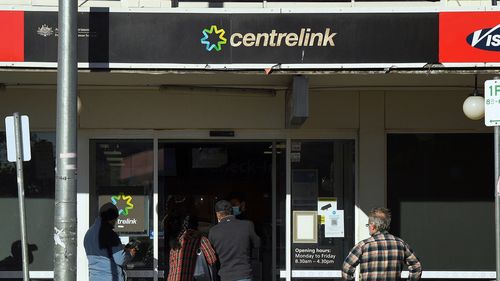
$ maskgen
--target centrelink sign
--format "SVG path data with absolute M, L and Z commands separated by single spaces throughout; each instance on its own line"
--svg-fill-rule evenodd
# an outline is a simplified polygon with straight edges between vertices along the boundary
M 333 33 L 330 28 L 326 27 L 324 32 L 312 32 L 311 28 L 301 28 L 299 32 L 280 32 L 273 28 L 270 32 L 248 32 L 243 34 L 238 32 L 233 33 L 229 35 L 229 40 L 230 46 L 235 48 L 242 47 L 327 47 L 335 47 L 334 36 L 338 33 Z M 225 30 L 216 26 L 218 25 L 213 25 L 209 28 L 203 29 L 201 41 L 201 44 L 205 45 L 207 51 L 221 51 L 223 46 L 228 42 L 225 36 Z M 215 35 L 215 41 L 211 42 L 209 38 L 211 34 Z
M 147 234 L 147 223 L 149 219 L 146 210 L 148 210 L 146 195 L 138 194 L 131 194 L 129 190 L 121 191 L 117 188 L 110 188 L 110 192 L 116 191 L 116 193 L 110 194 L 102 194 L 98 196 L 99 206 L 105 203 L 110 202 L 117 207 L 119 214 L 116 225 L 115 231 L 119 233 L 124 233 Z
M 191 68 L 222 67 L 251 69 L 269 65 L 292 65 L 298 69 L 303 67 L 312 68 L 330 64 L 341 65 L 377 64 L 392 65 L 415 63 L 434 63 L 438 61 L 438 13 L 298 13 L 294 12 L 224 13 L 200 13 L 195 15 L 188 13 L 144 13 L 95 11 L 97 12 L 79 12 L 78 17 L 78 61 L 93 63 L 91 67 L 124 68 L 144 67 L 151 68 Z M 56 12 L 21 11 L 22 12 L 0 11 L 0 21 L 9 22 L 13 26 L 2 26 L 6 35 L 13 35 L 3 40 L 6 50 L 12 47 L 12 53 L 5 53 L 4 60 L 16 62 L 21 66 L 28 66 L 32 63 L 44 62 L 57 66 L 57 42 L 58 18 Z M 24 35 L 12 34 L 17 30 Z

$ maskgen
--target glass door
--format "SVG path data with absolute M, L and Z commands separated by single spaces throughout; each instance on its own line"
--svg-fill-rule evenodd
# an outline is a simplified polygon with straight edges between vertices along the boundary
M 289 280 L 331 278 L 340 278 L 340 271 L 343 260 L 354 243 L 355 163 L 355 143 L 354 139 L 340 140 L 303 140 L 297 139 L 284 141 L 178 141 L 149 139 L 139 140 L 98 139 L 90 141 L 90 225 L 94 222 L 100 205 L 108 201 L 115 202 L 121 211 L 117 229 L 124 244 L 132 239 L 141 241 L 140 252 L 127 268 L 129 279 L 134 281 L 165 280 L 168 273 L 168 253 L 162 221 L 170 202 L 184 202 L 194 211 L 199 221 L 199 230 L 206 234 L 216 222 L 214 211 L 215 202 L 222 199 L 238 202 L 243 213 L 242 219 L 252 220 L 262 241 L 262 247 L 252 251 L 252 265 L 255 280 L 273 281 L 285 277 Z
M 169 246 L 164 239 L 166 235 L 162 221 L 172 203 L 187 209 L 198 217 L 198 230 L 205 234 L 217 223 L 214 208 L 215 202 L 222 199 L 228 200 L 242 212 L 236 217 L 245 220 L 250 220 L 254 223 L 256 232 L 261 238 L 261 249 L 252 249 L 251 264 L 255 281 L 265 280 L 269 281 L 274 280 L 278 273 L 276 260 L 278 250 L 277 243 L 283 242 L 275 236 L 278 231 L 275 217 L 283 214 L 285 204 L 281 204 L 283 211 L 278 212 L 273 198 L 277 198 L 277 184 L 284 186 L 285 155 L 283 143 L 277 148 L 276 142 L 266 141 L 202 141 L 160 141 L 158 143 L 158 188 L 159 202 L 158 206 L 159 216 L 159 269 L 164 272 L 164 278 L 168 275 L 168 260 Z M 275 157 L 279 152 L 281 157 Z M 284 253 L 284 243 L 281 248 Z M 281 180 L 276 179 L 281 176 Z
M 290 263 L 292 274 L 292 280 L 331 278 L 341 278 L 341 265 L 354 243 L 354 214 L 355 192 L 355 140 L 291 140 L 289 153 L 290 168 L 291 204 L 290 220 L 291 224 Z
M 93 224 L 98 214 L 99 207 L 104 203 L 111 202 L 116 205 L 119 210 L 119 215 L 115 229 L 124 245 L 132 240 L 140 241 L 139 250 L 134 258 L 126 267 L 128 280 L 137 281 L 146 281 L 153 280 L 154 250 L 153 244 L 154 236 L 153 227 L 154 157 L 153 140 L 90 140 L 90 224 Z

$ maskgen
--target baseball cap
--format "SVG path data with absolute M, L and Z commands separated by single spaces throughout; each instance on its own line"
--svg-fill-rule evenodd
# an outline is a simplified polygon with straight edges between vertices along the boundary
M 215 207 L 215 211 L 218 212 L 224 212 L 222 211 L 230 212 L 230 214 L 232 210 L 232 206 L 231 203 L 225 200 L 221 200 L 217 202 L 216 201 Z

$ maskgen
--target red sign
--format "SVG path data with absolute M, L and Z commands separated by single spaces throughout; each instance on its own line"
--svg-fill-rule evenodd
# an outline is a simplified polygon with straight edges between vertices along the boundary
M 444 12 L 439 14 L 439 62 L 444 63 L 448 62 L 469 63 L 500 62 L 500 12 Z
M 0 11 L 0 61 L 9 62 L 20 62 L 24 61 L 24 11 Z

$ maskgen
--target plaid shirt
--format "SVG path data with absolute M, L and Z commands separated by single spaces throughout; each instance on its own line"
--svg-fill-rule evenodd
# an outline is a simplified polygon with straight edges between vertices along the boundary
M 401 272 L 403 268 L 403 264 L 407 264 L 409 271 L 409 275 L 408 280 L 415 281 L 420 279 L 422 271 L 421 264 L 407 243 L 401 239 L 386 232 L 377 232 L 371 237 L 360 242 L 354 247 L 344 261 L 342 269 L 342 276 L 343 280 L 353 280 L 356 266 L 360 263 L 360 280 L 365 281 L 397 281 L 401 280 Z
M 170 249 L 168 281 L 190 281 L 194 280 L 193 275 L 197 256 L 196 252 L 200 248 L 205 256 L 206 260 L 209 265 L 214 265 L 217 260 L 214 250 L 208 239 L 195 230 L 188 230 L 180 237 L 181 247 L 177 249 Z

